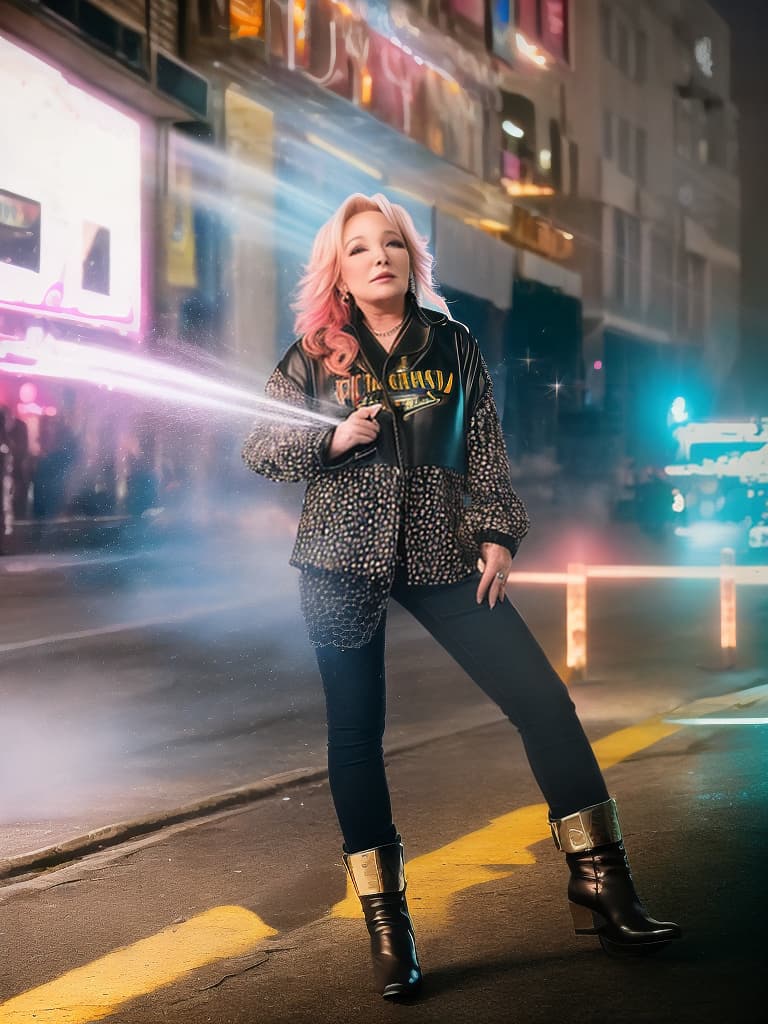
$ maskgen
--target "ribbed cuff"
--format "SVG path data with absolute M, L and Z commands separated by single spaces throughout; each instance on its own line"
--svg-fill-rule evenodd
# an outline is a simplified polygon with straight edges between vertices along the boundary
M 486 542 L 500 545 L 508 549 L 514 558 L 520 544 L 520 540 L 513 535 L 492 529 L 486 529 L 478 532 L 476 539 L 478 546 Z

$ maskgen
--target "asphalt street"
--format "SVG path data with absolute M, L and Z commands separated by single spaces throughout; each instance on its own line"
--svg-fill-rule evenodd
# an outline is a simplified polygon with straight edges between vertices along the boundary
M 316 666 L 299 613 L 295 571 L 287 568 L 291 531 L 287 528 L 258 543 L 218 536 L 208 544 L 181 544 L 98 557 L 7 561 L 2 578 L 0 629 L 0 770 L 4 783 L 0 804 L 0 862 L 69 841 L 105 826 L 160 817 L 215 795 L 298 772 L 322 772 L 325 760 L 324 711 Z M 698 698 L 745 688 L 762 681 L 767 603 L 763 588 L 745 588 L 739 592 L 739 671 L 718 671 L 718 584 L 700 581 L 614 582 L 590 584 L 589 679 L 573 689 L 585 721 L 627 723 Z M 393 605 L 389 626 L 389 749 L 396 750 L 499 719 L 499 712 L 407 614 Z M 555 664 L 564 669 L 564 587 L 516 585 L 513 576 L 509 592 Z M 574 556 L 617 561 L 627 553 L 609 540 L 542 530 L 519 555 L 519 568 L 565 568 L 567 543 Z M 660 556 L 632 545 L 634 558 Z
M 393 805 L 407 849 L 410 900 L 427 977 L 423 1001 L 411 1006 L 387 1004 L 373 991 L 364 928 L 347 888 L 327 785 L 320 782 L 293 788 L 241 810 L 159 834 L 0 890 L 1 1024 L 111 1020 L 124 1024 L 204 1024 L 389 1021 L 490 1022 L 721 1022 L 764 1022 L 766 888 L 763 876 L 766 835 L 765 728 L 665 726 L 646 720 L 624 730 L 589 729 L 620 809 L 638 887 L 651 912 L 681 922 L 685 938 L 651 959 L 620 961 L 608 959 L 591 938 L 573 936 L 565 895 L 566 868 L 548 838 L 545 812 L 513 729 L 504 721 L 425 744 L 389 759 Z
M 53 868 L 5 876 L 0 885 L 0 1024 L 89 1022 L 340 1022 L 408 1017 L 434 1022 L 570 1021 L 764 1021 L 766 886 L 762 876 L 766 831 L 765 724 L 768 687 L 765 673 L 768 600 L 761 587 L 740 587 L 738 667 L 726 672 L 719 666 L 718 584 L 704 581 L 604 582 L 589 584 L 589 673 L 571 691 L 620 807 L 638 886 L 653 913 L 682 922 L 685 940 L 648 961 L 610 961 L 592 940 L 573 936 L 565 897 L 566 869 L 547 834 L 546 813 L 514 730 L 410 617 L 394 605 L 389 623 L 387 748 L 394 805 L 409 864 L 409 896 L 428 978 L 423 1001 L 410 1007 L 385 1005 L 372 989 L 364 929 L 341 868 L 340 845 L 323 770 L 326 748 L 319 680 L 299 616 L 294 573 L 285 568 L 291 533 L 287 528 L 258 543 L 225 541 L 97 556 L 7 560 L 1 578 L 0 860 L 11 860 L 108 824 L 141 817 L 155 820 L 155 831 Z M 659 561 L 663 553 L 599 530 L 578 536 L 561 529 L 542 533 L 520 554 L 516 570 L 563 570 L 568 561 Z M 562 586 L 515 585 L 509 591 L 557 667 L 564 667 L 564 594 Z M 159 824 L 173 808 L 267 779 L 279 785 L 245 806 L 164 828 Z M 313 780 L 293 784 L 285 773 L 315 769 Z

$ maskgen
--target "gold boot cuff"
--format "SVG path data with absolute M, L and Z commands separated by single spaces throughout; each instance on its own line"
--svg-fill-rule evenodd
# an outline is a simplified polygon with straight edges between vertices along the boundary
M 621 841 L 622 835 L 615 799 L 611 798 L 607 801 L 583 809 L 561 819 L 549 819 L 552 835 L 557 849 L 567 853 L 579 853 L 601 846 Z
M 385 846 L 373 848 L 353 854 L 344 854 L 343 859 L 358 897 L 393 892 L 402 892 L 406 887 L 402 843 L 396 842 Z

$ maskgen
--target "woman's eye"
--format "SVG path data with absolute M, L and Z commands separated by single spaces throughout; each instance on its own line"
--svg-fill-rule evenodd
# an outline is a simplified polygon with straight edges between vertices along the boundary
M 404 248 L 404 244 L 399 240 L 393 240 L 388 243 L 388 245 L 397 247 L 398 248 Z
M 364 248 L 360 246 L 356 246 L 350 251 L 349 255 L 354 255 L 364 251 Z

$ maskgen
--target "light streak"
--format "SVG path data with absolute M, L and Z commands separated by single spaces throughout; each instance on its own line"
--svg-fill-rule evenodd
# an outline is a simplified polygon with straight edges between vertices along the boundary
M 527 182 L 523 182 L 504 177 L 499 180 L 501 184 L 509 195 L 522 197 L 527 196 L 550 196 L 555 194 L 555 190 L 550 186 L 542 186 Z
M 49 335 L 39 338 L 35 335 L 25 341 L 0 340 L 0 372 L 20 374 L 27 378 L 34 377 L 77 381 L 144 398 L 156 399 L 195 410 L 213 410 L 228 415 L 251 418 L 269 418 L 281 422 L 300 421 L 310 424 L 338 425 L 338 419 L 282 403 L 195 372 L 145 357 L 93 345 L 58 340 Z
M 734 664 L 736 644 L 736 600 L 735 581 L 733 573 L 735 556 L 732 548 L 724 548 L 721 555 L 721 571 L 720 588 L 721 610 L 721 646 L 723 654 L 724 667 L 731 668 Z
M 755 726 L 768 725 L 768 717 L 741 717 L 737 718 L 717 717 L 705 717 L 695 718 L 665 718 L 664 721 L 674 724 L 689 725 L 720 725 L 724 726 L 737 725 L 746 725 Z
M 758 420 L 707 422 L 696 422 L 677 427 L 673 432 L 675 437 L 681 445 L 689 446 L 696 443 L 739 442 L 752 442 L 759 441 L 762 435 L 768 435 L 768 418 Z
M 324 151 L 340 160 L 378 180 L 382 180 L 383 176 L 379 170 L 371 165 L 360 160 L 345 150 L 330 143 L 313 133 L 307 133 L 306 138 L 309 143 Z
M 542 54 L 534 44 L 530 43 L 522 33 L 517 32 L 515 37 L 518 51 L 528 59 L 539 66 L 542 67 L 546 66 L 546 57 Z
M 586 670 L 587 660 L 587 578 L 584 565 L 574 563 L 568 566 L 568 581 L 566 595 L 566 635 L 567 639 L 566 662 L 571 679 L 582 678 Z
M 669 579 L 692 580 L 697 579 L 720 580 L 722 572 L 719 566 L 664 566 L 642 565 L 594 565 L 583 568 L 587 578 L 612 580 L 648 579 Z M 514 571 L 509 576 L 510 582 L 550 585 L 567 585 L 573 578 L 568 572 Z M 768 585 L 768 566 L 734 566 L 731 572 L 738 585 Z
M 523 129 L 511 120 L 504 120 L 502 124 L 502 128 L 504 132 L 514 138 L 519 139 L 524 137 L 525 133 L 524 129 Z

